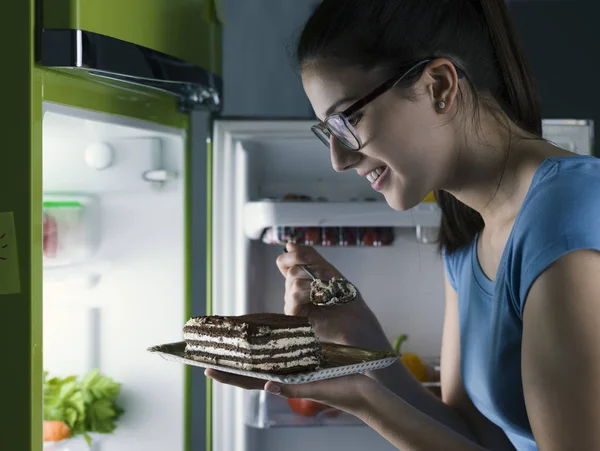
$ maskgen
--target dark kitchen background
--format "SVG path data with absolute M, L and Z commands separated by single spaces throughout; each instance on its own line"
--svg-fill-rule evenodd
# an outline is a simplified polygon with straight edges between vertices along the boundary
M 291 64 L 294 42 L 304 22 L 318 2 L 314 0 L 225 0 L 226 22 L 224 29 L 224 117 L 313 118 L 312 110 L 305 96 L 298 76 Z M 600 120 L 600 90 L 597 86 L 600 56 L 600 1 L 594 0 L 512 0 L 508 4 L 535 73 L 541 95 L 544 118 L 577 119 L 593 119 L 596 123 L 596 137 Z

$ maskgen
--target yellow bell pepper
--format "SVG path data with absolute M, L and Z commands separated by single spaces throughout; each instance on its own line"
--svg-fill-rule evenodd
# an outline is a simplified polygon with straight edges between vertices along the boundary
M 401 353 L 401 360 L 406 367 L 415 378 L 421 382 L 427 382 L 429 379 L 429 369 L 426 363 L 418 355 L 410 353 Z M 400 347 L 402 343 L 408 339 L 408 335 L 401 335 L 394 341 L 393 348 L 396 353 L 400 354 Z

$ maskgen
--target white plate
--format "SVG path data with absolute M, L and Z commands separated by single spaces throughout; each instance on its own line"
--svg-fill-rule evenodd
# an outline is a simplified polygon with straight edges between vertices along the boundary
M 321 343 L 324 351 L 325 361 L 320 369 L 308 372 L 285 374 L 277 374 L 247 371 L 220 365 L 212 364 L 188 358 L 184 356 L 185 341 L 160 345 L 148 348 L 149 352 L 155 353 L 167 360 L 205 368 L 209 368 L 240 375 L 266 380 L 270 380 L 288 384 L 298 384 L 333 378 L 375 370 L 387 367 L 401 356 L 390 352 L 365 349 L 329 343 Z

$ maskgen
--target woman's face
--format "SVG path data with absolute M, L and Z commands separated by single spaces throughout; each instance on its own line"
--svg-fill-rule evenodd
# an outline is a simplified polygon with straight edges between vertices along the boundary
M 450 173 L 455 156 L 455 136 L 453 128 L 449 124 L 448 107 L 439 109 L 440 100 L 451 106 L 452 100 L 444 97 L 444 92 L 453 93 L 444 88 L 443 80 L 427 68 L 414 87 L 411 99 L 402 96 L 400 89 L 391 89 L 368 104 L 355 116 L 352 122 L 363 143 L 363 147 L 358 151 L 348 149 L 333 137 L 330 141 L 331 164 L 336 171 L 356 170 L 374 190 L 382 193 L 390 206 L 397 210 L 405 210 L 413 207 L 423 200 L 428 193 L 443 186 L 445 174 Z M 303 70 L 302 77 L 304 88 L 317 116 L 322 120 L 329 114 L 342 111 L 371 91 L 385 80 L 385 75 L 375 71 L 368 73 L 355 68 L 344 68 L 320 65 Z

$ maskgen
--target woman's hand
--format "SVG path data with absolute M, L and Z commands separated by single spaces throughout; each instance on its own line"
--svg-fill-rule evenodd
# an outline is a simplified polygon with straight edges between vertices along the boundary
M 319 402 L 357 416 L 363 415 L 367 405 L 368 395 L 377 389 L 378 383 L 365 375 L 357 374 L 331 379 L 302 384 L 286 384 L 247 377 L 211 369 L 206 369 L 205 375 L 219 382 L 250 390 L 262 390 L 288 398 L 304 398 Z
M 343 305 L 325 306 L 316 306 L 310 302 L 310 287 L 312 279 L 299 265 L 307 265 L 315 275 L 325 281 L 335 277 L 343 277 L 339 271 L 311 247 L 287 243 L 288 252 L 279 256 L 277 260 L 277 265 L 280 271 L 285 278 L 285 301 L 284 312 L 289 315 L 307 316 L 320 340 L 361 347 L 373 347 L 381 349 L 391 349 L 389 344 L 376 318 L 358 292 L 355 300 Z
M 399 449 L 406 450 L 484 451 L 485 449 L 415 408 L 371 378 L 361 374 L 357 374 L 303 384 L 282 384 L 209 369 L 204 374 L 220 382 L 251 390 L 265 390 L 289 398 L 299 398 L 310 399 L 346 412 L 357 417 Z

